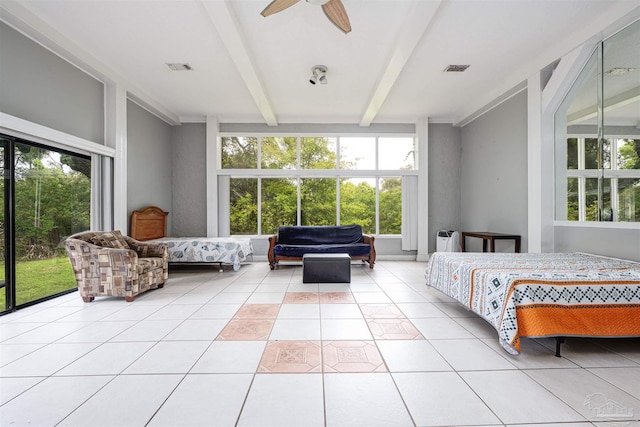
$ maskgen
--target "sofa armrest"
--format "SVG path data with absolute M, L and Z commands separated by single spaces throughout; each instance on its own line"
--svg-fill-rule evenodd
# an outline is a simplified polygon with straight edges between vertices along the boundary
M 375 242 L 375 237 L 370 235 L 363 235 L 363 241 L 365 244 L 369 244 L 371 248 L 370 250 L 370 254 L 369 261 L 370 268 L 373 268 L 374 262 L 375 264 L 376 254 L 374 242 Z
M 278 236 L 274 235 L 268 238 L 269 244 L 268 253 L 267 251 L 268 260 L 270 267 L 272 271 L 275 267 L 275 258 L 274 249 L 277 243 L 277 237 Z

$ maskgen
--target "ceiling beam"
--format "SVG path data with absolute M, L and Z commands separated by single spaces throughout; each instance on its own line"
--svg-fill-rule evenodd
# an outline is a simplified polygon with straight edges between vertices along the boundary
M 362 118 L 360 124 L 361 127 L 367 127 L 371 124 L 408 61 L 433 19 L 443 1 L 434 1 L 432 2 L 414 2 L 413 6 L 409 9 L 405 22 L 402 26 L 403 30 L 398 36 L 394 44 L 396 46 L 373 94 Z M 428 7 L 427 11 L 416 9 Z
M 236 67 L 266 123 L 270 126 L 277 126 L 278 124 L 275 114 L 272 108 L 263 85 L 260 80 L 239 28 L 238 22 L 232 10 L 228 0 L 222 1 L 203 1 L 202 4 L 225 47 Z

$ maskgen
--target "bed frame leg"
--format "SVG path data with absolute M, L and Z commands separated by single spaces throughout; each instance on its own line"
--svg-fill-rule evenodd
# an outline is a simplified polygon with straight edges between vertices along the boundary
M 564 343 L 565 339 L 565 337 L 556 337 L 556 349 L 555 356 L 557 357 L 561 357 L 560 348 L 561 350 L 561 344 Z

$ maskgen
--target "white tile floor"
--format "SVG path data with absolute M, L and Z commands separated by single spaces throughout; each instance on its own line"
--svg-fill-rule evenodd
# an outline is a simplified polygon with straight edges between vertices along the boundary
M 300 266 L 283 266 L 271 272 L 266 262 L 246 264 L 237 272 L 209 267 L 185 270 L 173 269 L 166 287 L 139 295 L 132 304 L 116 298 L 99 298 L 87 305 L 75 293 L 0 317 L 0 425 L 5 426 L 297 426 L 526 426 L 535 425 L 573 427 L 596 425 L 640 426 L 640 339 L 615 340 L 567 339 L 561 359 L 553 356 L 553 339 L 523 340 L 521 356 L 510 356 L 498 346 L 495 331 L 485 322 L 423 283 L 424 263 L 380 261 L 372 271 L 367 266 L 353 265 L 351 284 L 302 284 Z M 243 304 L 281 304 L 287 292 L 352 292 L 354 300 L 343 304 L 311 303 L 282 304 L 268 339 L 318 341 L 360 340 L 374 343 L 384 360 L 384 372 L 256 373 L 268 340 L 244 341 L 215 339 Z M 376 312 L 369 304 L 391 303 L 415 326 L 425 339 L 376 339 L 363 312 Z M 597 413 L 596 408 L 618 408 L 618 416 Z

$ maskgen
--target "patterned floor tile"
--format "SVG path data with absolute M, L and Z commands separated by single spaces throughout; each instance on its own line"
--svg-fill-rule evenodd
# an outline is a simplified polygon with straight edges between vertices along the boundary
M 375 339 L 401 339 L 405 340 L 410 339 L 425 339 L 409 320 L 405 319 L 372 319 L 366 321 Z
M 322 371 L 321 360 L 321 350 L 319 341 L 270 341 L 267 345 L 258 368 L 258 373 L 309 373 Z
M 231 320 L 223 330 L 221 331 L 216 340 L 243 340 L 247 341 L 252 340 L 267 340 L 274 323 L 274 320 Z
M 320 303 L 326 304 L 339 303 L 356 303 L 351 292 L 319 292 L 319 299 Z
M 360 307 L 365 318 L 370 319 L 381 318 L 404 319 L 405 317 L 399 308 L 394 304 L 361 304 Z
M 289 292 L 285 294 L 284 303 L 307 304 L 315 304 L 319 303 L 318 293 L 314 292 Z
M 323 350 L 324 372 L 358 373 L 381 372 L 388 372 L 379 352 L 373 341 L 330 341 L 323 344 Z
M 280 304 L 243 304 L 240 308 L 235 315 L 233 319 L 275 319 L 277 315 L 280 308 Z

